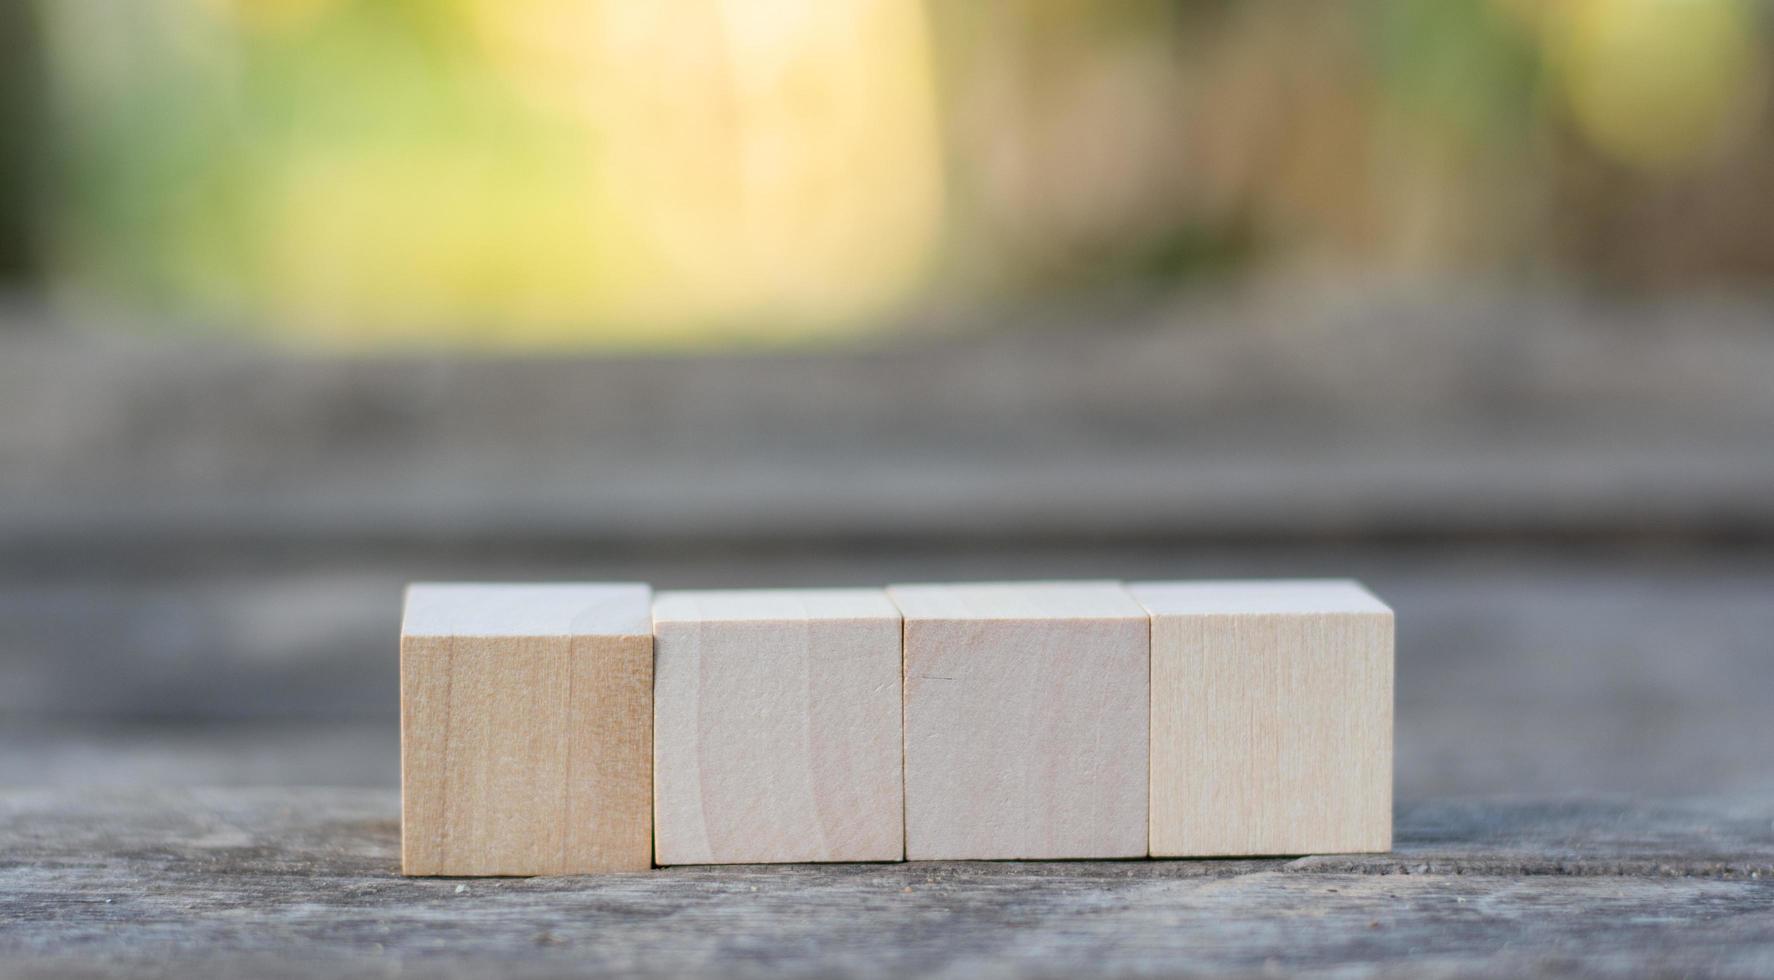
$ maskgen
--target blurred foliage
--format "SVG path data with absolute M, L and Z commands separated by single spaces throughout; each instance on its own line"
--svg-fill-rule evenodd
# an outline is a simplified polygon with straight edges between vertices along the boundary
M 705 3 L 609 4 L 423 0 L 230 2 L 72 0 L 52 5 L 68 189 L 55 252 L 74 279 L 147 302 L 253 314 L 262 322 L 294 322 L 307 332 L 422 333 L 451 325 L 514 342 L 596 339 L 661 343 L 740 320 L 785 333 L 855 318 L 908 288 L 936 232 L 938 182 L 930 98 L 919 66 L 926 44 L 917 7 L 795 4 L 723 11 Z
M 20 119 L 0 170 L 0 205 L 0 238 L 37 244 L 15 269 L 45 268 L 58 296 L 347 344 L 433 339 L 502 344 L 670 345 L 735 339 L 779 341 L 857 330 L 916 303 L 970 303 L 1136 284 L 1149 288 L 1230 276 L 1527 276 L 1627 288 L 1766 287 L 1774 273 L 1774 128 L 1770 98 L 1771 19 L 1755 0 L 1242 0 L 1045 0 L 924 6 L 880 0 L 663 0 L 43 0 L 28 8 L 14 2 L 6 24 L 42 23 L 9 37 L 8 112 Z
M 36 216 L 33 203 L 43 181 L 39 170 L 42 160 L 32 144 L 44 130 L 43 65 L 35 9 L 19 0 L 0 0 L 0 282 L 23 279 L 38 272 L 31 232 Z
M 1413 125 L 1433 130 L 1471 150 L 1491 141 L 1521 142 L 1529 137 L 1541 89 L 1541 64 L 1534 38 L 1506 9 L 1488 0 L 1440 0 L 1434 3 L 1396 3 L 1380 5 L 1371 17 L 1368 43 L 1380 91 L 1388 104 L 1410 114 Z

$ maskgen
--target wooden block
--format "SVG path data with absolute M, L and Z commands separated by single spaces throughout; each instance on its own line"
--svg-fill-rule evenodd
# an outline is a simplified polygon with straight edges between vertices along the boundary
M 654 603 L 657 682 L 655 696 L 655 856 L 659 865 L 682 864 L 901 860 L 904 846 L 901 723 L 901 617 L 883 590 L 665 592 Z
M 1353 581 L 1274 581 L 1260 582 L 1137 583 L 1128 588 L 1152 614 L 1151 855 L 1156 856 L 1279 855 L 1390 850 L 1392 817 L 1393 615 L 1389 608 Z
M 906 850 L 908 859 L 1045 859 L 1141 857 L 1147 853 L 1149 619 L 1142 608 L 1114 582 L 894 585 L 888 592 L 905 617 L 905 686 Z
M 648 586 L 637 584 L 504 585 L 417 584 L 407 591 L 401 650 L 402 752 L 402 866 L 407 875 L 536 875 L 638 870 L 650 867 L 652 647 Z

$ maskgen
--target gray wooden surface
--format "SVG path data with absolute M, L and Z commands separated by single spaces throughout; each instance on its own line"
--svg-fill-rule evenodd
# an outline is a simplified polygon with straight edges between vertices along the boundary
M 874 348 L 729 356 L 468 359 L 416 354 L 359 358 L 114 334 L 26 310 L 0 316 L 0 975 L 641 973 L 1054 975 L 1192 973 L 1774 975 L 1774 311 L 1765 305 L 1692 300 L 1618 308 L 1563 296 L 1430 295 L 1249 297 L 1112 311 L 1087 323 L 1063 308 L 1021 331 L 930 332 Z M 1396 854 L 1269 861 L 690 869 L 597 880 L 405 881 L 395 876 L 395 640 L 400 585 L 415 578 L 646 579 L 662 587 L 834 584 L 1005 577 L 1356 575 L 1398 609 Z
M 1563 297 L 1467 296 L 1443 291 L 1421 296 L 1314 294 L 1050 314 L 1059 323 L 902 337 L 873 347 L 732 355 L 488 358 L 409 354 L 353 358 L 61 327 L 33 318 L 0 335 L 0 539 L 17 560 L 61 571 L 105 559 L 118 571 L 228 561 L 249 544 L 303 558 L 348 543 L 402 558 L 469 546 L 575 555 L 592 546 L 645 550 L 848 542 L 994 543 L 1289 539 L 1307 534 L 1421 539 L 1531 533 L 1586 538 L 1630 532 L 1774 535 L 1774 385 L 1774 306 L 1692 301 L 1612 307 Z
M 660 976 L 949 975 L 1032 976 L 1302 973 L 1429 975 L 1557 973 L 1763 976 L 1774 971 L 1774 831 L 1767 800 L 1638 806 L 1607 800 L 1449 802 L 1401 807 L 1395 854 L 1294 860 L 922 864 L 700 868 L 600 877 L 515 880 L 399 878 L 397 800 L 390 790 L 272 790 L 95 793 L 13 792 L 0 797 L 0 969 L 15 975 L 282 975 L 318 971 L 339 975 L 534 976 L 602 973 Z

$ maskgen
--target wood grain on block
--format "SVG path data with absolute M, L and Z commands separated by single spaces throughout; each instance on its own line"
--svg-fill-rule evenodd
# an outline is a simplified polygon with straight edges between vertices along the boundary
M 1389 851 L 1392 827 L 1393 613 L 1387 606 L 1353 581 L 1132 583 L 1128 589 L 1152 614 L 1151 855 L 1156 856 L 1262 855 Z
M 638 870 L 650 867 L 652 647 L 648 586 L 637 584 L 562 584 L 536 585 L 416 584 L 408 589 L 401 647 L 402 867 L 408 875 L 536 875 Z
M 1120 585 L 1107 582 L 895 585 L 888 592 L 904 616 L 906 850 L 908 859 L 1045 859 L 1138 857 L 1147 854 L 1149 618 Z
M 901 717 L 901 617 L 882 589 L 662 592 L 653 606 L 657 676 L 655 696 L 655 853 L 657 864 L 750 863 L 901 860 L 904 846 Z

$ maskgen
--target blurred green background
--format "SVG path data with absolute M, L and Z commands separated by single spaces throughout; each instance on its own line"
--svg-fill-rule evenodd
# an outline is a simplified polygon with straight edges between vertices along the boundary
M 1774 100 L 1769 99 L 1774 27 L 1769 5 L 1738 0 L 1461 0 L 917 3 L 518 0 L 10 0 L 0 5 L 0 273 L 9 291 L 50 297 L 58 310 L 345 348 L 417 343 L 500 347 L 644 348 L 807 341 L 886 330 L 933 310 L 1021 307 L 1061 296 L 1184 289 L 1245 282 L 1466 280 L 1629 293 L 1694 289 L 1765 292 L 1774 274 Z

